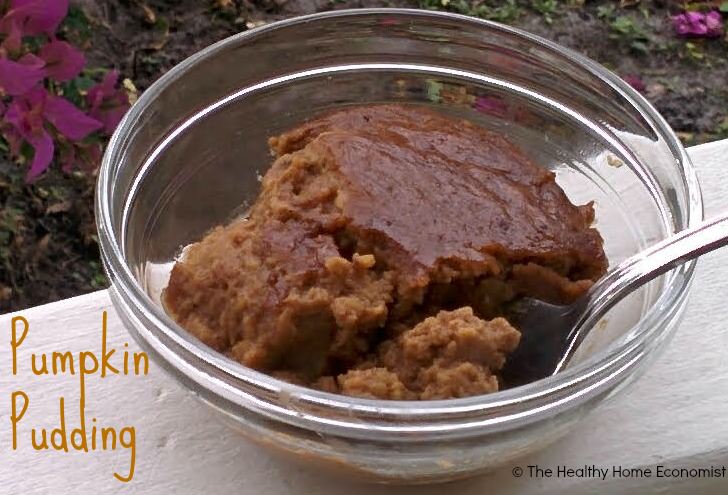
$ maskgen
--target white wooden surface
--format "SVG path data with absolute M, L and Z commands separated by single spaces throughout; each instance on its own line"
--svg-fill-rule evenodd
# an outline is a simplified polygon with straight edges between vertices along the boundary
M 129 451 L 74 453 L 34 451 L 30 445 L 30 428 L 58 426 L 58 397 L 66 397 L 68 429 L 78 425 L 78 384 L 76 376 L 33 376 L 30 372 L 30 353 L 92 350 L 99 354 L 102 311 L 109 310 L 109 345 L 122 350 L 125 342 L 137 350 L 113 310 L 107 294 L 103 291 L 20 312 L 31 322 L 28 337 L 19 350 L 19 375 L 11 375 L 10 324 L 12 315 L 0 316 L 0 393 L 0 493 L 43 494 L 47 493 L 216 494 L 257 495 L 307 494 L 399 494 L 440 495 L 444 491 L 466 495 L 521 493 L 525 494 L 682 493 L 727 493 L 728 478 L 679 481 L 648 479 L 608 479 L 607 483 L 588 479 L 553 479 L 514 478 L 511 472 L 515 464 L 490 475 L 449 485 L 416 488 L 371 486 L 326 477 L 317 472 L 286 463 L 238 437 L 216 421 L 211 413 L 153 364 L 148 377 L 89 377 L 86 401 L 87 421 L 96 416 L 99 426 L 136 426 L 137 455 L 134 479 L 128 484 L 119 483 L 111 473 L 128 471 Z M 635 467 L 662 464 L 670 467 L 728 465 L 728 309 L 725 295 L 728 288 L 728 248 L 701 259 L 692 297 L 685 319 L 668 349 L 635 385 L 588 417 L 572 434 L 548 449 L 521 461 L 517 465 L 537 464 L 543 467 L 595 465 Z M 728 208 L 728 141 L 696 147 L 690 150 L 704 189 L 708 217 Z M 20 388 L 30 396 L 30 406 L 19 427 L 19 449 L 11 451 L 10 393 Z

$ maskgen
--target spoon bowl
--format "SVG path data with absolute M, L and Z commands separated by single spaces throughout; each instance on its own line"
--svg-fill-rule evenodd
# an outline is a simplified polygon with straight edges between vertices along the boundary
M 522 334 L 521 344 L 510 357 L 503 372 L 504 380 L 511 386 L 522 385 L 557 373 L 569 364 L 579 346 L 604 314 L 632 291 L 681 264 L 728 244 L 728 213 L 671 236 L 622 262 L 599 281 L 583 296 L 569 305 L 556 305 L 530 298 L 521 300 L 513 310 L 511 318 Z

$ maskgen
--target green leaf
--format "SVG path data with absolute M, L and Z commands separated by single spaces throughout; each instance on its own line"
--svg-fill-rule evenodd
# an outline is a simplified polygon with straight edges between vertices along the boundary
M 624 16 L 618 16 L 612 23 L 612 27 L 617 31 L 623 34 L 628 34 L 634 30 L 635 26 L 631 18 Z
M 644 42 L 639 41 L 635 41 L 630 44 L 631 48 L 636 51 L 644 54 L 649 52 L 649 48 L 648 47 Z
M 601 5 L 597 7 L 597 16 L 600 18 L 605 18 L 610 17 L 614 14 L 615 10 L 615 9 L 614 5 L 609 4 L 607 5 Z
M 719 7 L 719 10 L 724 13 L 728 13 L 728 1 L 725 1 L 727 2 L 723 2 Z
M 63 84 L 60 89 L 63 96 L 79 108 L 82 105 L 83 99 L 78 87 L 78 80 L 81 78 L 78 78 Z
M 92 88 L 95 84 L 95 82 L 92 78 L 84 76 L 80 76 L 75 80 L 75 84 L 79 91 L 87 91 Z
M 83 42 L 89 40 L 91 36 L 91 25 L 82 8 L 72 4 L 69 8 L 68 14 L 64 20 L 60 29 L 76 41 L 81 41 Z
M 426 81 L 426 87 L 427 97 L 431 102 L 435 103 L 439 103 L 441 99 L 440 94 L 443 87 L 442 83 L 430 79 Z

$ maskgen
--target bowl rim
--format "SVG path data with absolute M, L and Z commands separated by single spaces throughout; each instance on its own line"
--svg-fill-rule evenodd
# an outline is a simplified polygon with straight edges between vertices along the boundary
M 613 345 L 586 360 L 556 375 L 519 387 L 491 394 L 455 399 L 428 401 L 401 401 L 358 398 L 328 393 L 288 383 L 246 367 L 209 348 L 179 326 L 142 289 L 125 260 L 121 244 L 114 234 L 115 229 L 110 206 L 116 168 L 125 144 L 133 135 L 135 124 L 158 94 L 182 77 L 189 68 L 231 45 L 238 44 L 263 32 L 321 20 L 347 16 L 411 16 L 424 20 L 439 17 L 516 36 L 554 52 L 597 76 L 635 107 L 665 142 L 673 154 L 686 190 L 685 227 L 691 227 L 703 219 L 703 202 L 694 167 L 678 138 L 663 118 L 645 98 L 609 70 L 580 54 L 526 31 L 490 21 L 457 14 L 417 9 L 368 8 L 338 10 L 286 19 L 228 37 L 190 56 L 165 74 L 144 92 L 123 119 L 112 137 L 102 160 L 96 191 L 96 221 L 103 262 L 112 284 L 111 293 L 118 311 L 125 317 L 134 321 L 132 335 L 161 358 L 163 365 L 202 387 L 202 394 L 220 402 L 227 409 L 242 407 L 305 429 L 369 438 L 375 431 L 387 436 L 394 434 L 468 434 L 523 425 L 582 403 L 594 396 L 606 392 L 625 379 L 646 354 L 643 348 L 671 315 L 667 309 L 683 304 L 693 277 L 695 260 L 670 272 L 658 298 L 629 332 L 630 338 L 620 346 Z M 270 397 L 286 396 L 285 406 Z M 398 424 L 406 418 L 407 424 Z

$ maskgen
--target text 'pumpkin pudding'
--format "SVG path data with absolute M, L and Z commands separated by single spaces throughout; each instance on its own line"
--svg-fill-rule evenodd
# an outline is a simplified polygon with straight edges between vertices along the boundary
M 509 303 L 525 295 L 563 304 L 575 300 L 606 272 L 607 263 L 599 233 L 590 226 L 594 215 L 592 205 L 574 206 L 556 183 L 554 174 L 535 165 L 506 138 L 463 120 L 455 120 L 418 106 L 376 105 L 343 109 L 311 121 L 269 141 L 277 158 L 263 179 L 260 193 L 247 218 L 213 230 L 176 263 L 164 295 L 165 306 L 176 321 L 210 346 L 245 365 L 295 383 L 354 396 L 388 399 L 445 399 L 493 392 L 499 389 L 498 373 L 508 356 L 519 345 L 520 333 L 504 319 Z

